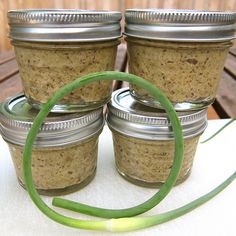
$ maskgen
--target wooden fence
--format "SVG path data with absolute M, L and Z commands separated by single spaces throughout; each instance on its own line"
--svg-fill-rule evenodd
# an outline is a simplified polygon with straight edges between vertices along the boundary
M 11 9 L 43 8 L 58 8 L 62 9 L 66 8 L 95 9 L 99 9 L 116 10 L 123 11 L 128 8 L 164 8 L 168 9 L 172 8 L 179 9 L 196 9 L 213 10 L 232 11 L 236 11 L 236 0 L 0 0 L 0 52 L 11 49 L 8 37 L 7 38 L 8 32 L 7 16 L 7 11 Z

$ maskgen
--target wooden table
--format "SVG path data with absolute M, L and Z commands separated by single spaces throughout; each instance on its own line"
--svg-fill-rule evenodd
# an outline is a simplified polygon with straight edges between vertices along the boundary
M 229 53 L 227 59 L 222 77 L 217 94 L 216 100 L 213 105 L 209 107 L 208 118 L 211 119 L 223 118 L 236 117 L 236 48 L 232 48 Z M 2 101 L 8 97 L 16 94 L 22 92 L 22 85 L 20 80 L 18 67 L 15 58 L 13 51 L 6 52 L 0 53 L 0 101 Z M 124 72 L 127 71 L 127 59 L 126 48 L 125 44 L 121 44 L 118 48 L 118 51 L 116 63 L 115 70 Z M 118 81 L 114 82 L 114 89 L 117 89 L 125 85 Z

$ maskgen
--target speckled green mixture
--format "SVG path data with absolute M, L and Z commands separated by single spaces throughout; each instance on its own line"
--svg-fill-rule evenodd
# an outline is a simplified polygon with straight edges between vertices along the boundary
M 220 80 L 228 50 L 231 45 L 231 42 L 215 43 L 181 43 L 157 41 L 138 39 L 130 38 L 126 38 L 128 45 L 129 67 L 129 72 L 142 77 L 151 82 L 163 91 L 173 103 L 177 103 L 193 101 L 212 100 L 215 96 L 219 80 Z M 150 96 L 142 89 L 132 84 L 131 88 L 139 99 L 150 100 Z
M 164 183 L 169 174 L 171 168 L 173 163 L 174 153 L 174 140 L 166 141 L 154 141 L 139 139 L 122 135 L 118 133 L 113 131 L 113 137 L 115 156 L 116 164 L 118 171 L 128 179 L 135 183 L 139 185 L 143 185 L 149 187 L 159 186 L 162 183 Z M 200 136 L 196 136 L 196 137 L 185 139 L 184 149 L 184 156 L 183 165 L 179 176 L 177 180 L 177 183 L 184 181 L 190 173 L 198 142 Z
M 106 42 L 80 43 L 57 44 L 43 43 L 32 43 L 13 41 L 16 57 L 19 68 L 20 75 L 23 85 L 24 91 L 27 97 L 38 103 L 44 103 L 61 87 L 79 77 L 93 72 L 114 70 L 114 66 L 115 62 L 118 40 Z M 110 97 L 112 89 L 112 81 L 98 81 L 96 82 L 85 86 L 72 92 L 69 96 L 66 97 L 59 103 L 64 104 L 78 104 L 85 105 L 91 103 L 95 103 L 104 104 Z
M 52 189 L 52 193 L 55 188 L 59 194 L 61 189 L 64 193 L 64 188 L 77 185 L 77 189 L 80 188 L 80 184 L 95 173 L 97 160 L 98 142 L 98 135 L 95 136 L 82 142 L 75 144 L 68 145 L 60 147 L 48 148 L 34 148 L 32 155 L 32 171 L 34 183 L 37 189 L 44 190 L 44 195 L 48 190 L 49 196 Z M 23 162 L 22 164 L 23 148 L 20 146 L 14 145 L 9 143 L 9 148 L 15 168 L 17 176 L 21 183 L 24 183 L 23 176 Z

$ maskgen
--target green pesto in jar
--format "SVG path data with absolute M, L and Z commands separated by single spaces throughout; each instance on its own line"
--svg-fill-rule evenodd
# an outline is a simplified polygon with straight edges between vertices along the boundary
M 235 13 L 231 12 L 210 11 L 166 9 L 129 9 L 125 11 L 125 32 L 128 56 L 129 72 L 138 76 L 142 77 L 153 84 L 164 92 L 170 100 L 177 111 L 185 111 L 202 109 L 214 102 L 218 85 L 223 72 L 223 69 L 227 54 L 234 38 L 236 18 Z M 143 89 L 131 84 L 130 85 L 131 93 L 138 101 L 149 106 L 162 108 L 159 102 Z
M 173 164 L 175 144 L 173 132 L 169 121 L 165 112 L 161 110 L 143 105 L 135 100 L 128 89 L 121 89 L 113 92 L 111 101 L 108 104 L 108 109 L 107 122 L 109 127 L 112 132 L 115 158 L 116 167 L 119 173 L 127 180 L 135 184 L 148 187 L 160 187 L 166 180 Z M 199 111 L 181 112 L 177 112 L 183 130 L 184 142 L 184 155 L 183 164 L 177 180 L 177 184 L 183 182 L 190 175 L 199 138 L 206 128 L 207 122 L 207 108 Z
M 194 42 L 190 43 L 184 42 L 165 42 L 156 40 L 128 38 L 126 40 L 128 45 L 129 65 L 129 72 L 142 77 L 152 83 L 166 94 L 173 104 L 183 104 L 189 102 L 207 104 L 213 103 L 220 79 L 222 75 L 224 65 L 229 48 L 233 44 L 229 42 L 209 43 L 198 43 Z M 130 87 L 133 95 L 145 103 L 155 105 L 154 99 L 143 89 L 131 84 Z
M 38 108 L 42 107 L 57 90 L 67 84 L 89 73 L 114 70 L 117 48 L 120 42 L 121 32 L 120 22 L 122 13 L 114 11 L 103 11 L 97 10 L 93 11 L 83 10 L 47 10 L 43 9 L 33 10 L 29 9 L 27 10 L 14 10 L 8 12 L 9 30 L 9 36 L 15 52 L 24 92 L 28 100 L 34 107 Z M 93 110 L 103 106 L 110 98 L 112 91 L 112 81 L 98 81 L 88 85 L 84 86 L 72 92 L 56 104 L 51 111 L 64 113 Z
M 33 146 L 32 157 L 32 174 L 34 183 L 38 192 L 44 195 L 61 195 L 73 192 L 87 185 L 93 178 L 96 172 L 98 148 L 98 140 L 104 124 L 103 109 L 101 108 L 90 112 L 65 114 L 55 113 L 50 113 L 41 128 L 37 138 Z M 17 178 L 20 184 L 24 187 L 23 169 L 23 156 L 24 144 L 29 130 L 38 111 L 31 106 L 24 95 L 17 95 L 0 104 L 0 132 L 4 140 L 7 142 L 15 169 Z
M 42 43 L 28 42 L 12 41 L 14 49 L 25 94 L 31 103 L 36 107 L 40 107 L 40 104 L 46 103 L 49 98 L 60 88 L 78 78 L 90 73 L 101 71 L 110 71 L 114 69 L 116 54 L 117 50 L 118 40 L 112 40 L 114 41 L 90 43 Z M 71 111 L 76 110 L 76 106 L 81 108 L 77 111 L 86 110 L 91 110 L 104 105 L 110 98 L 112 90 L 112 81 L 98 81 L 88 85 L 84 86 L 74 91 L 60 101 L 53 110 L 58 109 L 62 111 L 67 108 Z
M 175 148 L 174 140 L 163 140 L 165 141 L 157 140 L 150 140 L 140 139 L 124 135 L 117 132 L 113 130 L 112 132 L 116 165 L 117 170 L 124 178 L 133 183 L 141 186 L 150 187 L 160 187 L 166 180 L 168 176 L 173 164 L 174 152 L 174 146 Z M 192 166 L 200 135 L 195 136 L 197 137 L 188 138 L 184 140 L 184 157 L 182 167 L 178 178 L 176 184 L 182 183 L 190 174 Z
M 35 186 L 39 193 L 45 195 L 64 195 L 78 190 L 89 184 L 95 175 L 96 171 L 98 144 L 98 139 L 99 135 L 96 135 L 84 141 L 69 145 L 59 146 L 61 147 L 39 148 L 34 148 L 32 154 L 32 173 Z M 8 145 L 19 183 L 24 187 L 23 168 L 23 146 L 16 145 L 8 142 Z

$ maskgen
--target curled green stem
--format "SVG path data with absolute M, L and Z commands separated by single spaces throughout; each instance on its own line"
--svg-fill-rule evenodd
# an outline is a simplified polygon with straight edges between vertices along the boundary
M 146 89 L 160 101 L 168 114 L 175 134 L 175 161 L 171 170 L 173 174 L 172 181 L 176 180 L 181 165 L 183 154 L 183 140 L 181 126 L 174 110 L 172 106 L 164 95 L 157 89 L 147 82 L 138 77 L 117 72 L 106 72 L 102 73 L 97 73 L 88 75 L 64 87 L 55 94 L 43 107 L 35 119 L 27 137 L 23 155 L 23 165 L 25 184 L 29 194 L 32 200 L 39 209 L 47 216 L 53 220 L 61 224 L 72 227 L 89 230 L 97 230 L 118 232 L 131 231 L 149 227 L 169 221 L 189 212 L 209 200 L 221 191 L 233 181 L 236 177 L 236 172 L 226 180 L 219 186 L 209 193 L 186 205 L 172 211 L 157 215 L 145 217 L 136 217 L 115 219 L 111 219 L 103 221 L 81 220 L 68 217 L 58 213 L 45 204 L 35 189 L 32 178 L 31 163 L 32 146 L 36 138 L 38 130 L 42 124 L 44 119 L 57 101 L 58 101 L 64 96 L 71 92 L 72 90 L 90 82 L 102 79 L 118 79 L 134 83 Z M 170 186 L 166 186 L 167 190 L 169 190 Z
M 233 173 L 233 174 L 222 183 L 218 186 L 208 193 L 193 201 L 179 208 L 160 214 L 152 216 L 140 217 L 125 218 L 115 219 L 111 219 L 112 223 L 110 223 L 113 232 L 123 232 L 136 230 L 146 228 L 164 223 L 177 218 L 193 210 L 211 199 L 223 190 L 231 183 L 235 180 L 236 176 L 236 172 Z
M 113 210 L 109 209 L 103 209 L 87 206 L 82 204 L 84 212 L 88 214 L 93 210 L 91 214 L 104 217 L 110 217 L 114 218 L 132 216 L 142 213 L 150 209 L 159 203 L 168 194 L 175 183 L 181 168 L 183 157 L 183 137 L 180 122 L 172 105 L 165 95 L 157 88 L 152 85 L 152 84 L 137 76 L 120 72 L 100 72 L 96 73 L 90 74 L 76 80 L 57 91 L 54 95 L 42 108 L 36 117 L 28 134 L 25 145 L 23 156 L 24 178 L 26 187 L 31 198 L 38 208 L 45 214 L 52 219 L 62 224 L 74 227 L 90 229 L 100 229 L 105 226 L 100 221 L 90 225 L 91 221 L 81 221 L 65 217 L 50 208 L 42 201 L 35 188 L 32 179 L 31 162 L 32 146 L 36 138 L 39 129 L 45 118 L 56 103 L 75 89 L 79 88 L 80 86 L 85 85 L 98 80 L 121 80 L 133 83 L 145 89 L 159 101 L 167 113 L 171 123 L 175 138 L 175 149 L 173 166 L 167 179 L 159 191 L 155 195 L 145 202 L 137 206 L 126 209 Z
M 228 122 L 222 127 L 212 135 L 208 138 L 202 141 L 201 143 L 205 143 L 209 141 L 217 135 L 222 131 L 228 126 L 236 120 L 236 118 L 235 118 L 233 119 L 232 119 Z

